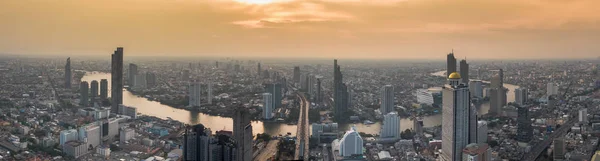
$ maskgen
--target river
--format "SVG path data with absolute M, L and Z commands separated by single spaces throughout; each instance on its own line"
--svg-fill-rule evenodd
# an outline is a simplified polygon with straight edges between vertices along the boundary
M 212 131 L 225 130 L 233 130 L 233 120 L 229 118 L 217 116 L 211 116 L 206 114 L 184 110 L 161 104 L 155 101 L 151 101 L 145 98 L 137 96 L 126 90 L 123 90 L 123 103 L 128 106 L 132 106 L 137 108 L 139 113 L 143 115 L 153 116 L 164 119 L 170 118 L 188 124 L 196 124 L 200 123 L 211 129 Z M 296 131 L 296 125 L 289 125 L 281 123 L 270 123 L 259 121 L 253 121 L 252 124 L 254 135 L 261 133 L 266 133 L 272 135 L 284 135 L 288 132 L 295 136 Z M 340 130 L 348 130 L 352 126 L 356 126 L 358 131 L 370 134 L 378 134 L 382 125 L 379 121 L 374 124 L 369 125 L 359 124 L 340 124 Z M 110 79 L 110 73 L 94 72 L 88 72 L 83 76 L 82 81 L 86 81 L 90 82 L 94 80 L 100 81 L 101 79 L 105 79 L 109 80 L 108 84 L 109 94 L 110 95 L 111 84 Z M 436 126 L 441 124 L 441 115 L 426 116 L 423 119 L 425 127 L 429 127 Z M 413 128 L 413 123 L 410 119 L 401 119 L 400 125 L 402 130 Z M 506 84 L 504 85 L 509 89 L 508 98 L 509 102 L 514 101 L 514 93 L 512 92 L 517 86 Z M 489 104 L 485 103 L 480 109 L 480 113 L 486 113 L 489 108 Z M 437 74 L 441 72 L 432 73 L 432 75 L 436 75 L 444 76 L 443 70 L 441 74 Z

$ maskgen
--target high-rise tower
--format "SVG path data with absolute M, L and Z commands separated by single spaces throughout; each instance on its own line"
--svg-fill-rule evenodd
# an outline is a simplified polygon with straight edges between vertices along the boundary
M 517 126 L 517 137 L 516 139 L 518 142 L 525 143 L 525 144 L 530 142 L 533 136 L 533 130 L 531 126 L 531 122 L 529 114 L 529 111 L 527 107 L 518 107 Z
M 103 99 L 107 99 L 108 97 L 108 80 L 106 79 L 101 79 L 100 84 L 100 98 Z
M 445 76 L 449 76 L 452 73 L 457 71 L 457 66 L 456 61 L 457 61 L 455 57 L 454 56 L 453 50 L 452 52 L 447 55 L 447 70 L 446 74 L 448 74 Z
M 504 88 L 503 83 L 503 71 L 501 68 L 499 71 L 498 69 L 498 74 L 493 77 L 492 77 L 490 85 L 490 113 L 494 114 L 501 115 L 502 111 L 501 110 L 502 107 L 506 106 L 507 102 L 507 93 L 506 95 L 507 90 Z
M 71 85 L 72 81 L 71 64 L 70 58 L 71 57 L 67 58 L 65 68 L 65 88 L 67 88 L 68 89 L 72 87 Z
M 208 161 L 210 157 L 210 137 L 211 133 L 210 129 L 205 128 L 203 124 L 198 124 L 191 127 L 187 127 L 184 134 L 184 139 L 183 156 L 184 160 Z
M 80 83 L 80 105 L 85 107 L 89 105 L 89 85 L 87 81 L 84 81 Z
M 194 81 L 189 84 L 189 94 L 188 92 L 189 98 L 189 106 L 194 107 L 199 107 L 201 104 L 201 86 L 200 82 Z
M 334 119 L 338 122 L 343 122 L 346 120 L 344 116 L 348 107 L 347 108 L 349 101 L 348 96 L 349 96 L 347 87 L 343 82 L 343 76 L 340 70 L 340 66 L 337 63 L 337 59 L 335 59 L 334 62 L 334 79 L 333 84 L 334 90 L 333 88 L 334 96 Z
M 123 103 L 123 47 L 118 47 L 114 52 L 114 54 L 112 54 L 111 69 L 111 97 L 112 101 L 111 110 L 117 112 L 118 110 L 118 106 Z
M 462 83 L 467 84 L 468 86 L 469 82 L 469 65 L 465 59 L 464 59 L 460 61 L 460 73 L 462 81 Z
M 393 111 L 394 111 L 394 91 L 393 86 L 389 85 L 386 85 L 381 88 L 381 97 L 380 110 L 383 116 L 384 115 L 385 115 Z
M 300 83 L 300 77 L 301 75 L 300 68 L 299 66 L 295 66 L 294 68 L 293 75 L 293 79 L 295 83 Z
M 136 77 L 138 74 L 138 66 L 135 64 L 131 63 L 129 64 L 128 79 L 128 83 L 129 87 L 135 87 L 136 85 Z
M 282 85 L 278 83 L 272 83 L 268 84 L 265 84 L 264 88 L 266 93 L 268 93 L 272 94 L 273 99 L 272 100 L 272 106 L 273 108 L 277 108 L 281 107 L 282 94 L 281 90 L 283 89 L 281 87 Z
M 462 149 L 466 147 L 469 144 L 471 112 L 469 91 L 467 86 L 460 84 L 461 78 L 460 74 L 453 72 L 448 77 L 448 84 L 443 87 L 443 106 L 442 113 L 443 111 L 442 122 L 442 160 L 451 161 L 462 160 Z
M 258 63 L 257 70 L 258 77 L 262 76 L 261 75 L 261 71 L 262 71 L 261 67 L 261 63 Z
M 90 85 L 90 96 L 91 104 L 89 105 L 93 105 L 96 101 L 98 96 L 99 84 L 97 80 L 93 80 Z
M 245 107 L 238 107 L 235 112 L 233 120 L 233 124 L 234 128 L 233 130 L 234 138 L 237 142 L 237 161 L 251 161 L 253 153 L 252 145 L 253 141 L 251 121 L 249 113 Z
M 400 138 L 400 132 L 401 134 L 400 128 L 401 130 L 400 123 L 400 117 L 399 117 L 397 112 L 394 112 L 396 111 L 385 114 L 384 117 L 383 125 L 382 127 L 380 136 L 383 138 Z
M 272 116 L 273 106 L 273 98 L 271 93 L 263 93 L 263 118 L 266 119 L 270 119 L 274 116 Z

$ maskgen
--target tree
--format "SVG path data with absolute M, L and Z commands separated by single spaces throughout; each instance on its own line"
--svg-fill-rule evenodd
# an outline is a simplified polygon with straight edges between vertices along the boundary
M 404 139 L 413 139 L 414 137 L 414 133 L 412 133 L 410 129 L 407 129 L 401 133 L 401 138 Z
M 500 144 L 495 140 L 491 140 L 493 141 L 489 141 L 488 143 L 492 148 L 497 146 Z

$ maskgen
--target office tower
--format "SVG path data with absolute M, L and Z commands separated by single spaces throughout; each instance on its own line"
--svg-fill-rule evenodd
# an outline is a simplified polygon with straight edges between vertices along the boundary
M 529 143 L 531 140 L 533 136 L 533 129 L 531 125 L 531 119 L 530 121 L 529 111 L 527 107 L 518 107 L 517 126 L 517 136 L 516 140 L 519 142 L 524 143 Z
M 135 83 L 133 87 L 134 88 L 140 90 L 146 89 L 147 85 L 146 75 L 144 74 L 139 74 L 134 76 Z
M 114 54 L 112 54 L 111 69 L 111 100 L 112 98 L 111 111 L 117 112 L 118 110 L 118 105 L 123 104 L 123 49 L 122 47 L 118 47 L 114 52 Z
M 135 107 L 127 106 L 123 105 L 119 105 L 119 112 L 117 112 L 123 115 L 131 117 L 133 119 L 137 119 L 137 108 Z
M 90 91 L 91 105 L 92 105 L 96 102 L 96 98 L 98 97 L 99 88 L 99 84 L 97 80 L 93 80 L 90 85 Z
M 463 154 L 462 161 L 491 161 L 491 151 L 492 151 L 489 147 L 489 145 L 484 143 L 480 144 L 473 143 L 466 146 L 463 150 Z
M 339 155 L 344 157 L 348 157 L 358 155 L 362 155 L 363 153 L 363 140 L 359 134 L 356 129 L 356 127 L 352 127 L 351 130 L 346 132 L 340 142 L 339 147 Z
M 192 107 L 199 107 L 201 104 L 201 86 L 200 82 L 194 81 L 189 84 L 189 94 L 188 92 L 189 100 L 189 106 Z
M 417 98 L 417 102 L 420 104 L 433 105 L 435 103 L 433 93 L 428 90 L 429 89 L 417 89 L 416 94 Z
M 70 58 L 71 57 L 67 58 L 65 68 L 65 88 L 69 89 L 73 86 L 71 84 L 72 82 L 72 75 L 71 71 L 72 73 L 71 66 Z
M 131 88 L 132 87 L 136 86 L 136 77 L 138 74 L 138 66 L 135 64 L 131 63 L 129 64 L 128 79 L 128 84 Z
M 266 119 L 270 119 L 274 116 L 272 116 L 273 108 L 273 95 L 270 93 L 264 93 L 262 94 L 263 98 L 263 118 Z
M 556 95 L 558 95 L 558 84 L 554 83 L 548 83 L 547 86 L 547 96 Z
M 300 78 L 301 74 L 299 66 L 295 66 L 294 68 L 293 75 L 293 79 L 295 83 L 300 83 Z
M 401 131 L 400 122 L 400 117 L 399 117 L 397 112 L 393 111 L 395 112 L 391 112 L 384 115 L 384 119 L 383 124 L 381 131 L 381 135 L 380 133 L 381 138 L 400 138 L 400 129 Z
M 261 74 L 261 70 L 262 71 L 261 67 L 261 63 L 258 63 L 257 70 L 257 74 L 260 78 Z
M 393 86 L 389 85 L 384 85 L 380 90 L 380 97 L 381 101 L 380 106 L 380 112 L 384 115 L 385 115 L 393 111 L 394 111 L 394 90 Z
M 554 160 L 565 159 L 565 155 L 567 151 L 566 150 L 566 146 L 565 139 L 563 138 L 556 138 L 558 139 L 554 139 L 553 144 L 554 144 L 553 155 L 554 153 L 553 158 Z
M 234 129 L 233 130 L 234 138 L 237 142 L 237 161 L 251 161 L 253 152 L 252 147 L 253 140 L 252 129 L 251 121 L 249 112 L 243 107 L 238 107 L 235 112 L 233 120 Z
M 334 74 L 333 87 L 334 87 L 333 91 L 334 101 L 334 117 L 337 122 L 343 122 L 348 118 L 344 116 L 348 107 L 349 99 L 349 95 L 346 84 L 343 83 L 343 76 L 340 70 L 340 66 L 337 63 L 337 59 L 334 59 Z
M 210 137 L 211 133 L 210 129 L 205 128 L 203 124 L 198 124 L 190 127 L 186 127 L 184 134 L 184 138 L 183 155 L 184 160 L 207 161 L 209 161 L 210 155 L 210 143 L 211 139 Z
M 188 70 L 183 70 L 181 77 L 181 80 L 184 81 L 188 81 L 190 77 L 190 71 Z
M 472 81 L 470 81 L 469 85 L 469 89 L 471 93 L 471 96 L 474 97 L 479 98 L 483 98 L 483 85 L 482 81 L 476 80 Z
M 460 73 L 462 81 L 462 83 L 466 84 L 467 86 L 469 83 L 469 65 L 465 59 L 464 59 L 460 61 Z
M 213 94 L 213 83 L 211 82 L 210 81 L 207 85 L 207 102 L 208 104 L 212 104 Z
M 302 91 L 306 92 L 308 87 L 308 74 L 306 73 L 302 73 L 300 77 L 300 91 Z
M 468 121 L 469 127 L 469 143 L 476 143 L 477 141 L 477 136 L 478 130 L 477 132 L 478 123 L 477 114 L 477 110 L 475 106 L 470 106 L 469 117 L 469 123 Z M 470 102 L 470 99 L 469 100 Z
M 94 147 L 94 148 L 100 145 L 101 143 L 100 131 L 100 127 L 96 124 L 93 123 L 86 125 L 79 128 L 79 132 L 78 133 L 79 137 L 79 141 L 83 142 L 83 143 L 87 144 L 86 147 Z
M 319 77 L 317 78 L 316 93 L 315 99 L 316 101 L 314 102 L 318 103 L 322 103 L 322 96 L 323 98 L 322 94 L 321 79 L 321 77 Z
M 265 93 L 269 93 L 272 94 L 273 99 L 272 100 L 273 109 L 282 107 L 281 106 L 282 94 L 282 85 L 278 83 L 272 83 L 268 84 L 265 84 Z
M 498 74 L 493 77 L 492 76 L 490 91 L 490 95 L 489 93 L 490 99 L 490 113 L 498 115 L 501 115 L 501 108 L 507 105 L 507 93 L 506 95 L 507 90 L 503 87 L 503 71 L 501 68 L 498 72 Z
M 101 79 L 100 84 L 100 98 L 103 99 L 107 99 L 108 97 L 108 83 L 107 79 Z
M 80 105 L 83 106 L 88 106 L 89 104 L 89 85 L 87 81 L 84 81 L 80 83 Z
M 78 134 L 77 130 L 73 129 L 68 129 L 70 130 L 64 130 L 60 132 L 60 139 L 59 137 L 60 144 L 61 146 L 65 144 L 66 142 L 74 140 L 78 140 Z
M 306 81 L 307 83 L 307 93 L 312 97 L 314 97 L 315 93 L 315 87 L 314 89 L 315 85 L 314 84 L 315 80 L 315 76 L 311 74 L 309 74 Z
M 522 106 L 526 104 L 528 94 L 528 90 L 525 88 L 518 88 L 514 90 L 515 94 L 515 104 Z
M 235 141 L 230 135 L 224 134 L 220 134 L 218 131 L 210 146 L 210 161 L 236 161 L 236 150 Z
M 578 119 L 580 123 L 587 124 L 588 122 L 587 110 L 585 107 L 584 109 L 580 109 L 578 113 Z
M 157 85 L 156 74 L 152 72 L 147 72 L 146 74 L 146 78 L 147 86 L 148 88 L 152 88 L 156 86 Z
M 447 69 L 446 76 L 449 76 L 451 73 L 456 72 L 457 72 L 457 66 L 456 61 L 457 61 L 455 57 L 454 56 L 453 50 L 452 52 L 447 55 Z
M 424 123 L 422 118 L 421 117 L 417 117 L 413 119 L 413 128 L 415 131 L 416 135 L 423 135 L 423 131 Z
M 312 126 L 312 138 L 316 138 L 318 143 L 330 143 L 334 140 L 337 139 L 338 133 L 338 124 L 336 123 L 313 123 Z
M 462 149 L 470 142 L 470 128 L 471 114 L 470 99 L 468 87 L 463 84 L 460 84 L 461 78 L 460 74 L 453 72 L 448 77 L 448 84 L 443 87 L 443 106 L 442 113 L 443 111 L 442 122 L 442 160 L 451 161 L 462 160 Z
M 478 121 L 477 124 L 477 143 L 481 144 L 482 143 L 487 143 L 488 133 L 488 127 L 487 121 Z

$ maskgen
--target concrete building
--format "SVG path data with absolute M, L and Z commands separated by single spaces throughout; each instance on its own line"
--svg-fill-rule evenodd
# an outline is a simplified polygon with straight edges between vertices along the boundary
M 466 60 L 467 59 L 464 59 L 460 61 L 460 71 L 461 79 L 461 83 L 468 85 L 469 85 L 470 81 L 469 83 L 469 65 Z
M 507 89 L 504 88 L 503 83 L 503 72 L 500 68 L 498 74 L 493 77 L 492 76 L 489 98 L 490 96 L 490 108 L 489 113 L 499 115 L 503 112 L 501 110 L 507 103 Z
M 300 67 L 299 66 L 295 66 L 294 68 L 293 75 L 293 79 L 295 83 L 300 83 L 301 75 Z
M 312 126 L 312 133 L 311 137 L 316 138 L 318 143 L 330 143 L 334 140 L 337 139 L 338 132 L 339 132 L 337 123 L 323 123 L 317 124 L 319 123 L 313 123 Z
M 86 107 L 84 106 L 89 106 L 89 85 L 87 81 L 82 81 L 80 84 L 80 90 L 79 88 L 80 94 L 80 105 Z
M 114 52 L 114 54 L 112 54 L 111 67 L 111 96 L 112 102 L 111 111 L 118 112 L 118 106 L 119 104 L 123 104 L 123 49 L 122 47 L 118 47 Z
M 110 156 L 111 151 L 109 147 L 100 147 L 96 149 L 96 153 L 102 157 L 105 158 L 109 158 Z
M 482 143 L 484 144 L 470 144 L 465 147 L 462 152 L 463 152 L 463 154 L 462 161 L 491 161 L 492 157 L 490 156 L 492 155 L 491 152 L 492 151 L 489 147 L 488 144 Z
M 200 82 L 194 81 L 189 84 L 189 94 L 188 92 L 189 98 L 189 106 L 194 107 L 200 107 L 201 103 L 201 95 L 202 89 L 201 91 L 201 86 Z
M 515 94 L 515 104 L 522 106 L 525 105 L 528 99 L 528 89 L 524 88 L 518 88 L 514 90 Z
M 533 129 L 531 125 L 531 119 L 529 115 L 529 109 L 526 107 L 518 107 L 517 126 L 517 136 L 516 140 L 523 146 L 527 144 L 532 140 L 533 136 Z
M 90 105 L 93 105 L 97 100 L 99 89 L 99 82 L 97 80 L 93 80 L 92 82 L 91 80 L 90 89 L 90 101 L 91 101 Z
M 80 127 L 79 130 L 78 135 L 79 137 L 78 138 L 81 143 L 86 144 L 86 147 L 90 147 L 94 148 L 100 145 L 101 143 L 101 131 L 100 127 L 96 124 L 92 123 L 85 126 Z
M 271 119 L 273 116 L 273 98 L 271 93 L 264 93 L 262 94 L 263 98 L 263 118 L 269 120 L 267 119 Z
M 127 106 L 123 105 L 119 105 L 119 113 L 123 115 L 131 117 L 133 119 L 137 119 L 137 108 L 135 107 Z
M 136 85 L 136 80 L 138 73 L 138 66 L 136 64 L 130 63 L 129 65 L 128 78 L 128 82 L 130 87 L 135 87 Z
M 80 142 L 80 141 L 75 140 L 73 141 L 66 142 L 64 146 L 63 147 L 63 151 L 67 156 L 71 156 L 77 159 L 78 158 L 88 153 L 88 148 L 85 143 Z
M 100 84 L 100 98 L 103 99 L 107 99 L 108 97 L 108 83 L 107 79 L 101 79 Z
M 413 128 L 415 131 L 416 135 L 423 135 L 423 131 L 424 125 L 423 119 L 422 117 L 418 117 L 414 119 L 413 120 Z
M 272 103 L 273 109 L 282 107 L 281 106 L 282 94 L 282 84 L 278 83 L 269 83 L 271 84 L 266 84 L 264 85 L 265 93 L 269 93 L 272 94 L 273 100 L 272 98 Z
M 245 107 L 238 107 L 235 112 L 233 119 L 234 130 L 233 128 L 234 140 L 238 141 L 237 142 L 237 161 L 251 161 L 253 157 L 253 151 L 252 146 L 253 142 L 252 127 L 251 122 L 250 115 L 248 111 Z
M 135 136 L 135 130 L 130 128 L 124 128 L 126 129 L 121 129 L 120 132 L 120 136 L 119 134 L 120 139 L 119 140 L 121 144 L 122 144 L 134 138 Z
M 334 62 L 334 78 L 333 82 L 334 112 L 334 119 L 339 122 L 344 122 L 348 117 L 346 114 L 347 109 L 348 109 L 350 104 L 350 100 L 349 98 L 350 94 L 345 83 L 343 83 L 343 75 L 341 72 L 341 68 L 337 63 L 337 59 L 335 59 Z
M 471 118 L 470 118 L 472 110 L 470 106 L 470 99 L 468 87 L 463 84 L 460 84 L 461 78 L 460 74 L 455 72 L 448 75 L 448 84 L 443 87 L 443 99 L 442 120 L 442 150 L 441 159 L 445 161 L 451 161 L 462 160 L 462 151 L 470 141 L 470 124 Z
M 560 160 L 565 159 L 565 155 L 567 151 L 566 148 L 566 143 L 564 138 L 556 138 L 558 139 L 554 139 L 553 144 L 554 144 L 553 155 L 553 159 L 556 160 Z
M 72 88 L 72 74 L 70 58 L 71 57 L 67 58 L 65 68 L 65 76 L 64 80 L 65 84 L 64 87 L 68 89 Z
M 380 137 L 383 138 L 400 138 L 401 127 L 400 126 L 400 117 L 399 117 L 397 112 L 394 111 L 384 115 L 384 119 L 383 124 L 381 131 Z
M 346 132 L 343 137 L 340 141 L 339 148 L 339 155 L 343 157 L 350 157 L 358 155 L 363 155 L 363 140 L 357 131 L 355 127 L 352 127 L 351 130 Z
M 457 61 L 454 55 L 453 51 L 447 55 L 447 70 L 446 74 L 447 78 L 451 73 L 457 72 L 457 64 L 456 60 Z
M 213 161 L 235 161 L 236 159 L 236 151 L 235 140 L 228 135 L 218 134 L 216 134 L 216 135 L 212 142 L 210 146 L 210 160 Z
M 77 130 L 73 129 L 69 129 L 71 130 L 64 130 L 60 132 L 60 137 L 59 142 L 61 146 L 65 144 L 65 143 L 69 141 L 78 140 L 78 134 Z
M 385 115 L 386 114 L 391 112 L 395 110 L 394 107 L 394 90 L 393 86 L 389 85 L 384 85 L 380 90 L 380 96 L 381 100 L 380 105 L 380 109 L 381 113 Z
M 133 88 L 137 90 L 142 90 L 147 88 L 147 84 L 146 75 L 144 74 L 138 74 L 134 76 L 135 80 L 134 78 L 135 82 Z
M 588 122 L 587 109 L 583 108 L 585 109 L 580 109 L 578 113 L 578 119 L 580 123 L 587 124 Z
M 211 131 L 205 127 L 201 124 L 198 124 L 191 127 L 187 127 L 184 134 L 183 158 L 185 160 L 193 160 L 204 161 L 204 160 L 208 161 L 210 157 L 210 148 L 211 138 L 210 140 Z
M 478 121 L 477 132 L 477 142 L 475 142 L 479 144 L 486 143 L 487 143 L 488 135 L 488 125 L 487 121 Z
M 471 96 L 474 97 L 478 98 L 482 98 L 484 97 L 483 92 L 483 85 L 482 81 L 478 80 L 472 80 L 474 81 L 470 81 L 469 85 L 469 89 L 471 93 Z
M 114 138 L 118 133 L 119 135 L 119 120 L 120 122 L 122 118 L 110 118 L 106 120 L 101 120 L 97 121 L 99 128 L 100 126 L 101 136 L 102 140 L 106 140 Z
M 152 72 L 146 72 L 146 81 L 147 85 L 146 83 L 147 88 L 152 88 L 156 87 L 157 83 L 156 74 Z
M 557 95 L 559 94 L 558 91 L 559 87 L 558 84 L 554 83 L 547 83 L 547 96 Z
M 434 97 L 432 92 L 426 89 L 417 89 L 416 93 L 417 101 L 420 104 L 433 105 L 435 102 Z
M 208 104 L 212 104 L 212 101 L 214 97 L 213 94 L 213 84 L 214 83 L 211 82 L 207 83 L 207 102 Z

